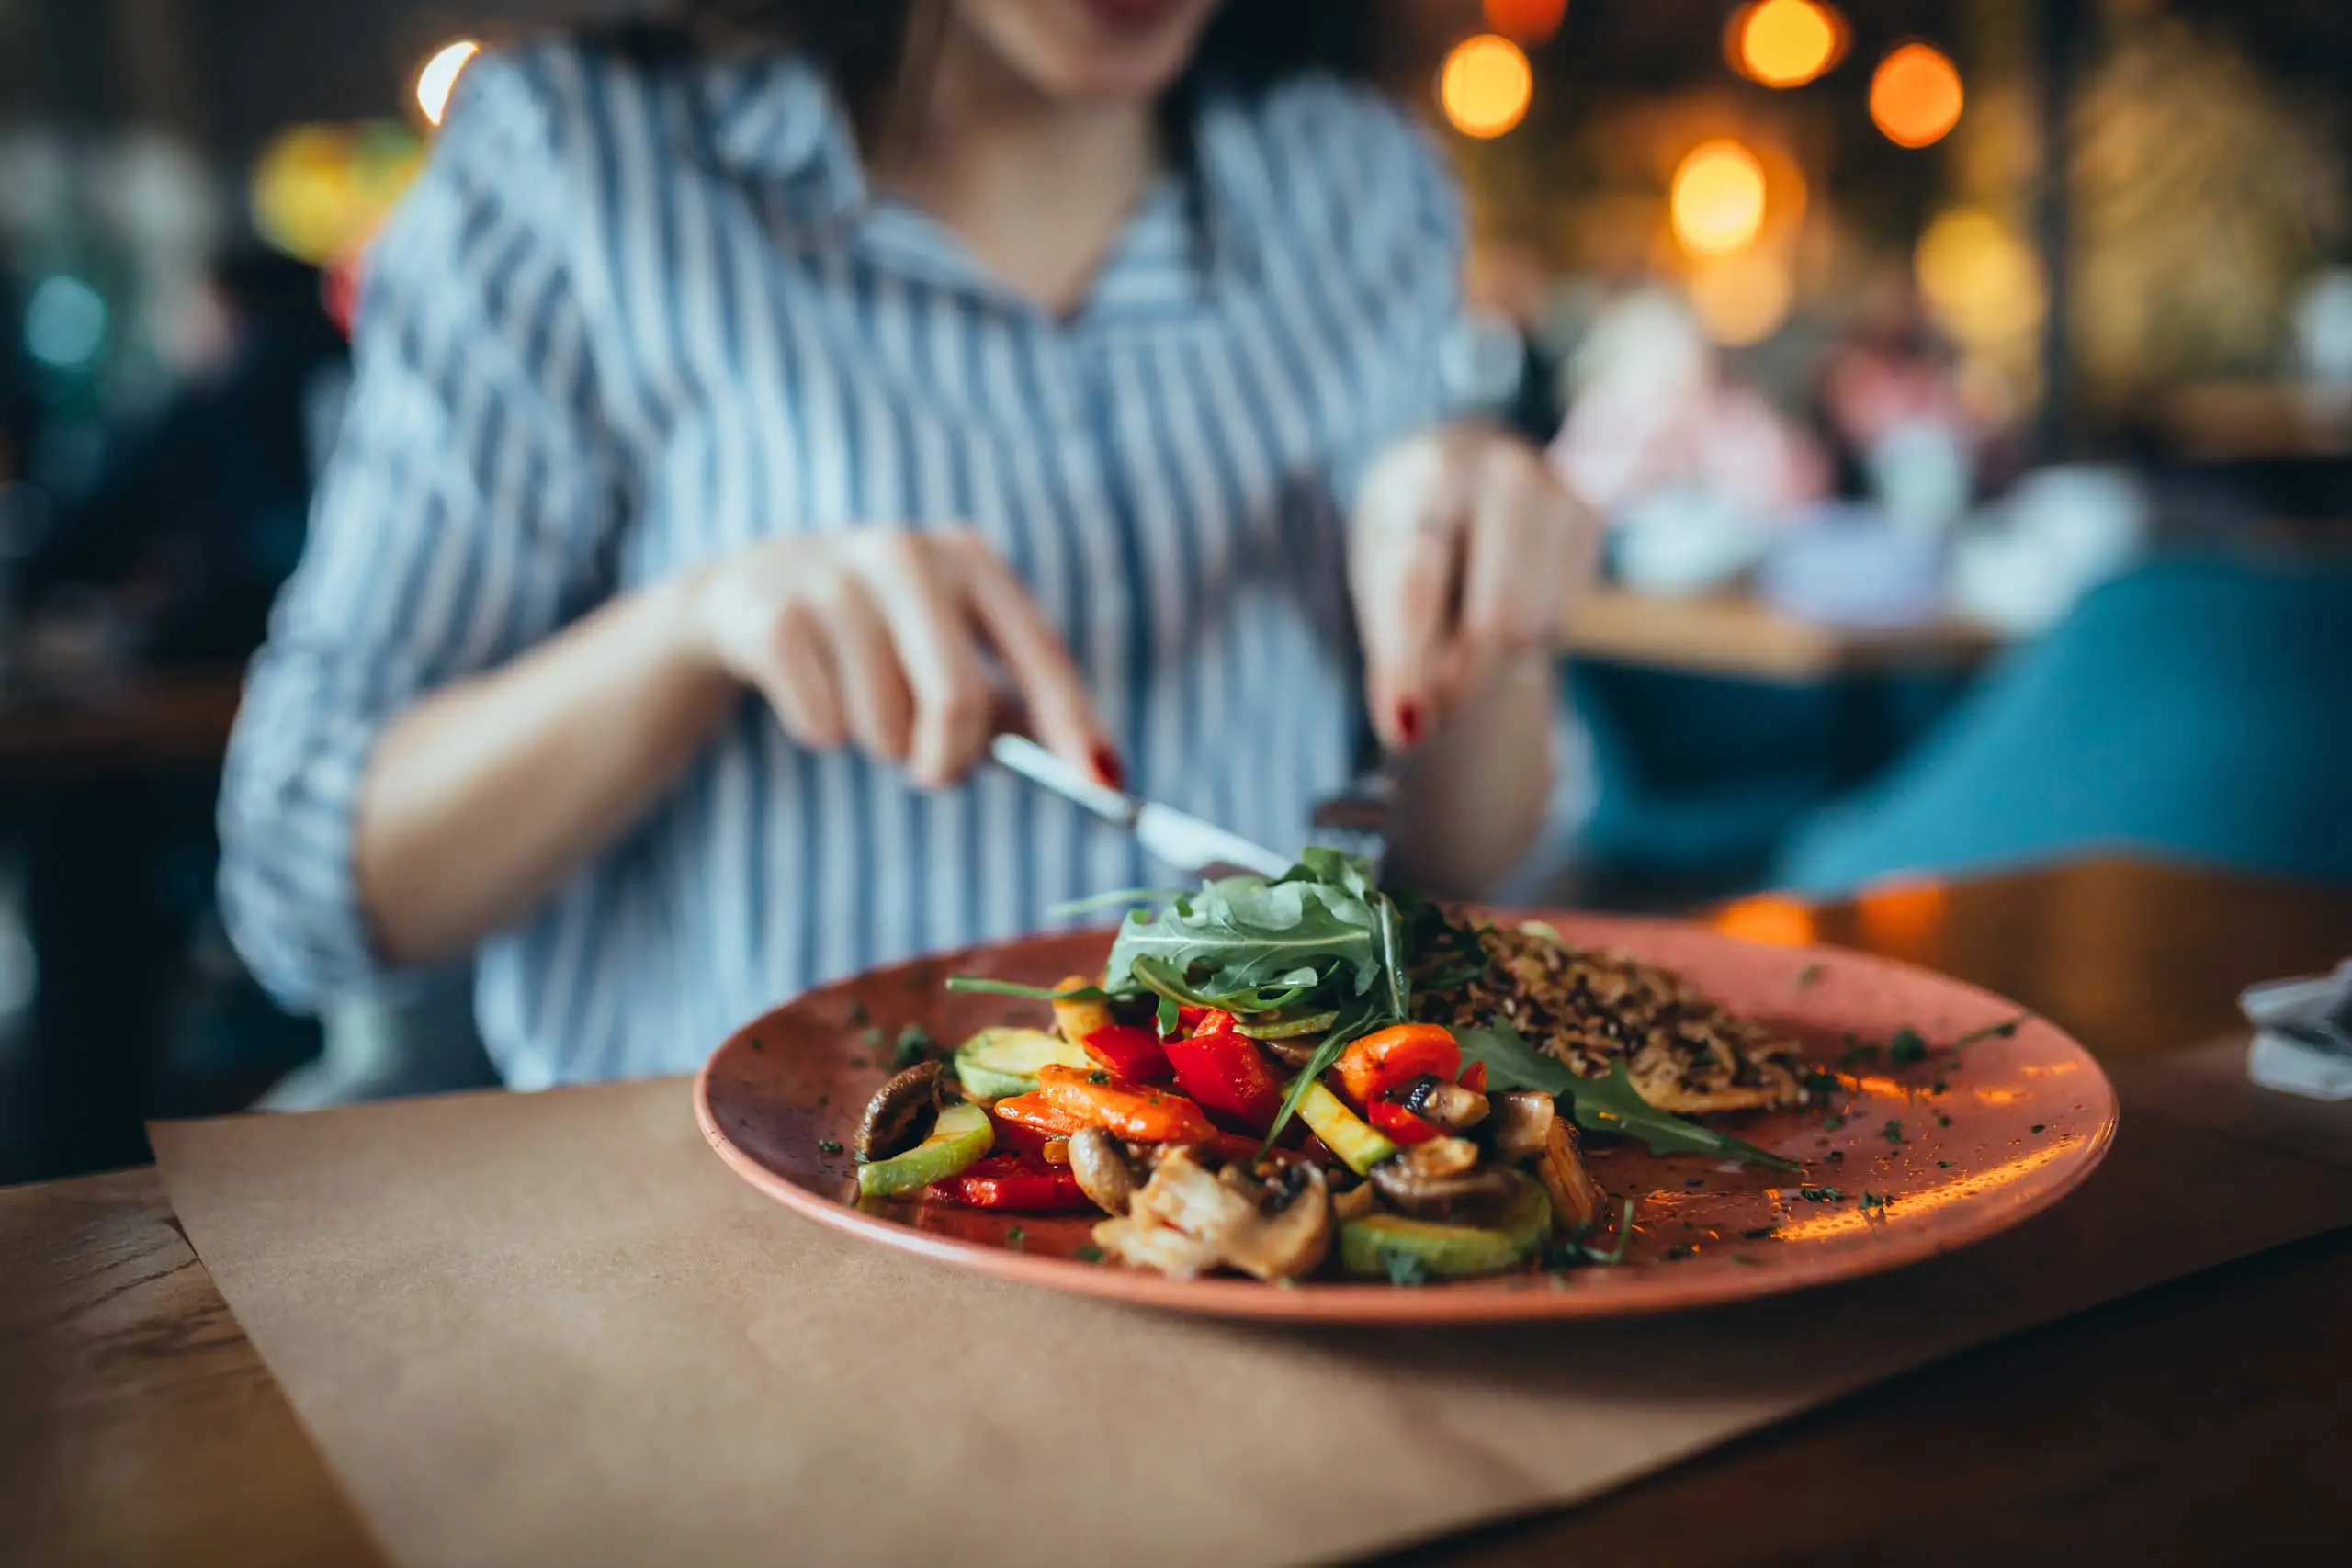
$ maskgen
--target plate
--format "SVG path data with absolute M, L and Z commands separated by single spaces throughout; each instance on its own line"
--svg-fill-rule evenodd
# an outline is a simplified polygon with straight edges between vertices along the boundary
M 1612 1199 L 1637 1198 L 1634 1237 L 1622 1265 L 1412 1286 L 1335 1281 L 1276 1288 L 1238 1277 L 1179 1280 L 1078 1257 L 1095 1216 L 1012 1216 L 928 1203 L 857 1203 L 850 1140 L 865 1101 L 887 1076 L 897 1033 L 911 1023 L 948 1044 L 991 1022 L 1046 1021 L 1045 1004 L 944 990 L 948 975 L 967 972 L 1038 984 L 1100 968 L 1111 937 L 1101 931 L 1034 937 L 879 969 L 807 994 L 736 1032 L 707 1061 L 695 1084 L 696 1112 L 707 1141 L 738 1174 L 800 1215 L 868 1241 L 990 1275 L 1145 1305 L 1237 1317 L 1401 1324 L 1653 1314 L 1766 1295 L 1875 1273 L 1968 1245 L 2019 1224 L 2079 1185 L 2109 1150 L 2118 1122 L 2115 1092 L 2090 1055 L 2052 1024 L 2028 1016 L 2012 1032 L 1951 1045 L 2022 1015 L 2016 1003 L 1918 967 L 1840 949 L 1760 946 L 1689 923 L 1532 911 L 1494 914 L 1498 919 L 1545 919 L 1573 944 L 1615 948 L 1680 971 L 1724 1005 L 1786 1031 L 1821 1067 L 1846 1075 L 1842 1111 L 1763 1113 L 1724 1120 L 1725 1130 L 1804 1163 L 1803 1176 L 1652 1155 L 1636 1144 L 1589 1150 L 1589 1168 Z M 1930 1045 L 1926 1060 L 1895 1066 L 1885 1046 L 1907 1028 Z

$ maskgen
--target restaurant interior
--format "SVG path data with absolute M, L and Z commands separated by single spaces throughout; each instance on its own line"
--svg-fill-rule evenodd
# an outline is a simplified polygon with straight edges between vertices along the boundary
M 1670 946 L 1693 930 L 1769 954 L 1790 1006 L 1876 1008 L 1903 985 L 1958 1010 L 1892 1032 L 1891 1066 L 1854 1034 L 1806 1082 L 1911 1100 L 1739 1235 L 1827 1248 L 1891 1224 L 1887 1200 L 1838 1172 L 1911 1156 L 1951 1104 L 2019 1122 L 1998 1161 L 1902 1190 L 1902 1206 L 1948 1218 L 2016 1200 L 1978 1233 L 1918 1242 L 1919 1282 L 1832 1284 L 1750 1314 L 1654 1377 L 1674 1322 L 1532 1329 L 1469 1322 L 1580 1311 L 1590 1265 L 1623 1260 L 1571 1239 L 1576 1278 L 1474 1305 L 1395 1404 L 1361 1408 L 1411 1421 L 1426 1444 L 1367 1456 L 1328 1507 L 1281 1492 L 1299 1456 L 1243 1461 L 1381 1376 L 1407 1329 L 1240 1328 L 1132 1315 L 1179 1295 L 1153 1278 L 1107 1316 L 1028 1289 L 1044 1277 L 956 1297 L 968 1317 L 925 1318 L 921 1290 L 831 1305 L 812 1226 L 691 1204 L 650 1177 L 656 1148 L 713 1180 L 707 1145 L 770 1196 L 808 1208 L 710 1108 L 726 1085 L 505 1096 L 482 1021 L 538 1005 L 478 990 L 487 945 L 384 986 L 280 987 L 224 899 L 223 771 L 274 609 L 313 538 L 320 479 L 339 440 L 362 341 L 372 245 L 429 176 L 469 72 L 571 29 L 629 34 L 666 0 L 0 0 L 0 1560 L 17 1562 L 700 1562 L 758 1553 L 755 1527 L 810 1521 L 808 1561 L 932 1561 L 950 1515 L 1041 1469 L 1039 1433 L 1065 1419 L 1044 1360 L 999 1372 L 986 1418 L 938 1389 L 836 1388 L 794 1358 L 865 1365 L 859 1323 L 967 1368 L 1059 1311 L 1069 1385 L 1167 1393 L 1172 1432 L 1194 1415 L 1175 1390 L 1250 1401 L 1249 1442 L 1156 1437 L 1216 1479 L 1153 1502 L 1168 1530 L 1147 1544 L 1103 1500 L 1135 1494 L 1123 1438 L 1067 1446 L 1070 1540 L 1112 1562 L 2074 1562 L 2115 1540 L 2147 1561 L 2242 1562 L 2352 1544 L 2341 1492 L 2344 1291 L 2352 1288 L 2352 964 L 2295 994 L 2244 988 L 2325 972 L 2352 954 L 2352 6 L 2344 0 L 1368 0 L 1373 73 L 1458 185 L 1465 236 L 1459 311 L 1433 375 L 1482 429 L 1515 432 L 1599 534 L 1590 588 L 1575 596 L 1543 651 L 1557 684 L 1550 797 L 1532 847 L 1484 892 Z M 795 1450 L 775 1495 L 743 1456 L 793 1399 L 908 1474 L 870 1535 L 828 1533 L 876 1483 L 841 1452 Z M 933 1043 L 883 983 L 852 977 L 806 1003 L 901 1068 Z M 2088 1172 L 2122 1121 L 2168 1129 L 2169 1156 L 2128 1131 L 2069 1228 L 1984 1243 L 1980 1273 L 1929 1257 L 2022 1218 Z M 198 1135 L 160 1124 L 268 1125 L 289 1171 L 225 1158 L 196 1179 Z M 1643 1259 L 1636 1289 L 1702 1277 L 1739 1235 L 1711 1233 Z M 2047 1054 L 2005 1087 L 1960 1078 L 1961 1044 Z M 1643 1243 L 1734 1156 L 1647 1197 Z M 444 574 L 415 616 L 472 613 L 474 584 Z M 2019 1108 L 2098 1082 L 2105 1120 Z M 1345 1289 L 1314 1282 L 1253 1317 L 1309 1316 Z M 771 1287 L 703 1278 L 729 1248 L 768 1268 Z M 1687 1458 L 1768 1421 L 1824 1405 L 1770 1440 Z M 1035 1517 L 959 1561 L 991 1562 L 1035 1535 Z M 714 1345 L 758 1362 L 695 1383 Z M 1401 1322 L 1440 1292 L 1347 1322 Z
M 2352 886 L 2352 582 L 2344 551 L 2352 495 L 2352 14 L 2326 0 L 2070 0 L 1858 5 L 1408 0 L 1384 7 L 1384 69 L 1459 172 L 1472 236 L 1454 376 L 1471 405 L 1524 433 L 1606 520 L 1605 581 L 1560 631 L 1566 744 L 1544 839 L 1509 890 L 1525 902 L 1679 911 L 1773 891 L 1821 895 L 2114 846 L 2300 880 Z M 491 1082 L 469 1030 L 462 974 L 403 1005 L 290 1017 L 246 976 L 214 913 L 212 802 L 243 666 L 301 547 L 311 478 L 333 440 L 365 246 L 429 154 L 441 108 L 475 51 L 628 13 L 622 6 L 15 2 L 0 8 L 0 410 L 6 667 L 0 696 L 0 1176 L 21 1180 L 139 1157 L 138 1118 Z M 431 1059 L 382 1081 L 325 1047 L 338 1032 Z

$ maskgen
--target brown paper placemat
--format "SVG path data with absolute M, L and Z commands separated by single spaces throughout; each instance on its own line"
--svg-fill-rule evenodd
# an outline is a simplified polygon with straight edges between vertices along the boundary
M 1573 1502 L 1895 1371 L 2216 1262 L 2352 1222 L 2352 1174 L 2132 1109 L 2115 1152 L 2085 1189 L 2046 1216 L 1973 1249 L 1858 1284 L 1664 1320 L 1430 1332 L 1274 1329 L 1179 1318 L 970 1277 L 804 1224 L 735 1179 L 699 1140 L 683 1079 L 525 1095 L 463 1096 L 315 1114 L 159 1125 L 153 1132 L 165 1184 L 197 1251 L 392 1557 L 402 1564 L 618 1563 L 722 1557 L 864 1562 L 1280 1564 L 1342 1558 L 1510 1514 Z

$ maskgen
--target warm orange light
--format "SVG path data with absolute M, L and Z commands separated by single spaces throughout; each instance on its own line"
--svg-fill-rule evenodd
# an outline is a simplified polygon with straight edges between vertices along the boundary
M 461 38 L 435 51 L 418 71 L 415 86 L 416 101 L 427 122 L 434 126 L 439 126 L 458 77 L 481 48 L 475 40 Z
M 1736 62 L 1747 75 L 1767 85 L 1784 88 L 1797 86 L 1815 80 L 1835 62 L 1842 42 L 1841 17 L 1815 0 L 1763 0 L 1735 14 L 1733 25 L 1736 31 Z
M 1804 904 L 1782 895 L 1758 894 L 1734 901 L 1718 910 L 1713 923 L 1723 932 L 1744 942 L 1780 946 L 1805 946 L 1815 941 L 1815 925 L 1811 910 Z
M 1547 41 L 1560 29 L 1568 0 L 1483 0 L 1486 23 L 1491 31 L 1527 44 L 1538 44 Z
M 1927 960 L 1946 912 L 1947 892 L 1939 883 L 1918 882 L 1884 885 L 1861 890 L 1854 899 L 1857 927 L 1865 945 L 1893 956 L 1917 960 Z
M 1688 285 L 1691 308 L 1711 339 L 1721 344 L 1736 347 L 1755 344 L 1770 336 L 1786 321 L 1794 298 L 1794 278 L 1788 260 L 1766 246 L 1711 260 L 1695 267 Z
M 1882 60 L 1872 78 L 1869 102 L 1872 120 L 1890 140 L 1905 148 L 1923 148 L 1940 139 L 1954 128 L 1962 111 L 1963 95 L 1960 75 L 1949 58 L 1929 45 L 1916 42 L 1900 46 Z
M 1440 101 L 1449 121 L 1462 133 L 1481 139 L 1499 136 L 1519 123 L 1528 108 L 1532 86 L 1532 70 L 1522 51 L 1508 39 L 1487 33 L 1464 40 L 1447 54 L 1440 74 Z
M 1677 237 L 1689 251 L 1702 256 L 1734 252 L 1752 241 L 1762 226 L 1765 208 L 1765 180 L 1762 166 L 1754 153 L 1735 140 L 1720 139 L 1702 143 L 1684 157 L 1672 176 L 1670 200 L 1671 220 Z

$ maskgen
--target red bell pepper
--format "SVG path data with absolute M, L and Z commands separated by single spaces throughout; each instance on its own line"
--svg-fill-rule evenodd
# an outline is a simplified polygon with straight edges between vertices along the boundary
M 1037 1095 L 1048 1106 L 1076 1120 L 1080 1126 L 1100 1125 L 1127 1139 L 1148 1142 L 1204 1143 L 1215 1141 L 1218 1133 L 1196 1102 L 1172 1091 L 1124 1082 L 1102 1071 L 1089 1072 L 1050 1064 L 1039 1068 Z
M 1088 1055 L 1117 1077 L 1136 1083 L 1163 1080 L 1171 1075 L 1170 1061 L 1154 1030 L 1146 1026 L 1114 1024 L 1089 1033 L 1080 1043 Z
M 1427 1073 L 1451 1082 L 1461 1070 L 1460 1047 L 1450 1032 L 1439 1024 L 1404 1023 L 1384 1029 L 1348 1043 L 1335 1065 L 1347 1095 L 1358 1111 L 1365 1111 L 1390 1091 Z
M 1179 1086 L 1207 1111 L 1248 1131 L 1262 1134 L 1272 1126 L 1283 1100 L 1284 1087 L 1272 1072 L 1257 1044 L 1237 1032 L 1232 1016 L 1218 1010 L 1207 1013 L 1200 1031 L 1189 1036 L 1173 1036 L 1162 1043 Z
M 1373 1127 L 1399 1145 L 1410 1145 L 1429 1141 L 1441 1135 L 1437 1127 L 1401 1104 L 1387 1100 L 1374 1100 L 1368 1108 L 1367 1118 Z
M 1487 1064 L 1482 1061 L 1475 1061 L 1463 1070 L 1458 1080 L 1459 1086 L 1474 1092 L 1482 1094 L 1486 1092 L 1487 1081 Z
M 925 1197 L 974 1208 L 1035 1212 L 1081 1210 L 1092 1206 L 1068 1168 L 1049 1166 L 1030 1156 L 994 1153 L 925 1190 Z

